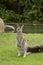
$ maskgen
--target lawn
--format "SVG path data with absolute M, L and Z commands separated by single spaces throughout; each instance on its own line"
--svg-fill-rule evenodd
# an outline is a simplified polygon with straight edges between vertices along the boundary
M 30 54 L 25 58 L 23 58 L 23 56 L 18 57 L 17 54 L 16 41 L 16 34 L 14 33 L 0 33 L 0 65 L 43 65 L 43 53 L 34 53 Z M 24 34 L 26 39 L 30 40 L 29 41 L 28 45 L 31 46 L 43 44 L 43 34 Z

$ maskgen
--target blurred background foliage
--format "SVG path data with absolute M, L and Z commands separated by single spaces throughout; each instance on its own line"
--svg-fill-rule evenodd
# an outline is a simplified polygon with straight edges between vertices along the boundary
M 9 21 L 10 23 L 10 21 L 15 23 L 16 21 L 16 23 L 19 22 L 23 22 L 26 23 L 24 22 L 28 23 L 32 23 L 32 24 L 36 23 L 34 24 L 43 23 L 43 0 L 0 0 L 0 16 L 4 21 L 8 23 Z

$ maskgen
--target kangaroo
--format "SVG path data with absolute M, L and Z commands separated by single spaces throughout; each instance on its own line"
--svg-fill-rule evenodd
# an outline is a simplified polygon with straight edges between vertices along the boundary
M 27 53 L 27 48 L 28 44 L 27 46 L 27 41 L 24 36 L 22 30 L 24 25 L 20 26 L 21 25 L 17 25 L 17 38 L 16 36 L 17 42 L 17 46 L 18 52 L 18 56 L 20 56 L 22 54 L 19 52 L 23 51 L 24 52 L 24 56 L 22 57 L 26 57 Z

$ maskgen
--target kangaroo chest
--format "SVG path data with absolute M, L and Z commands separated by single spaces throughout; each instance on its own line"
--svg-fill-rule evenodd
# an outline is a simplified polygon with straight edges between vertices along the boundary
M 18 48 L 23 49 L 25 45 L 25 41 L 24 36 L 19 34 L 18 36 L 17 34 L 17 39 L 18 43 L 17 44 Z
M 17 45 L 20 49 L 24 49 L 25 44 L 25 40 L 21 38 L 21 39 L 18 40 L 18 44 Z

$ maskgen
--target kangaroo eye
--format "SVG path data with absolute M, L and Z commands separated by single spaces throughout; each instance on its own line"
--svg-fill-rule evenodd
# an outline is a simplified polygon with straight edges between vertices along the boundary
M 19 30 L 19 29 L 18 28 L 18 30 Z

